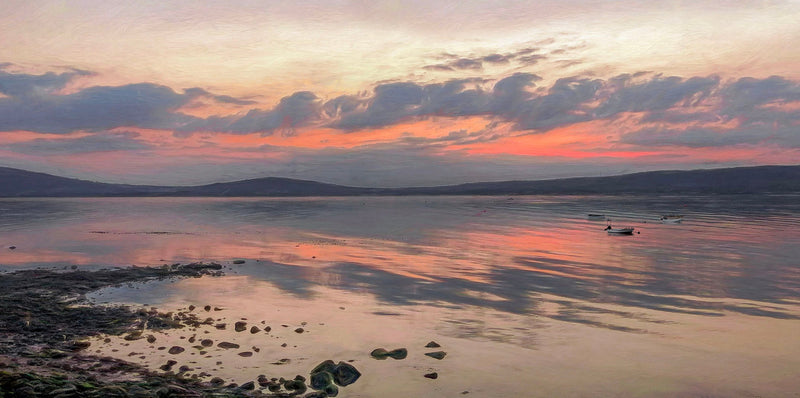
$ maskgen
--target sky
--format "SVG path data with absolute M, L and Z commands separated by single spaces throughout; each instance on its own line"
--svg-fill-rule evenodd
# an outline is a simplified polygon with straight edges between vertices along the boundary
M 557 0 L 441 1 L 253 1 L 3 0 L 0 9 L 0 165 L 97 181 L 142 184 L 190 185 L 271 176 L 287 177 L 358 186 L 411 186 L 454 184 L 468 182 L 612 175 L 662 169 L 689 169 L 800 163 L 800 1 Z

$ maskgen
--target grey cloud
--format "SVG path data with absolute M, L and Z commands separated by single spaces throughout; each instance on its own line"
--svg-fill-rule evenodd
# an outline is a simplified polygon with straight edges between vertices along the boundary
M 0 93 L 4 94 L 10 97 L 25 97 L 44 92 L 50 92 L 61 89 L 71 80 L 76 76 L 89 75 L 92 73 L 84 71 L 75 70 L 72 72 L 66 72 L 58 74 L 50 72 L 41 75 L 19 74 L 0 71 Z
M 252 109 L 242 116 L 211 117 L 204 119 L 198 119 L 177 129 L 180 136 L 197 131 L 209 131 L 245 134 L 259 132 L 263 134 L 271 134 L 281 128 L 285 134 L 292 134 L 294 128 L 305 125 L 320 118 L 323 112 L 322 101 L 314 94 L 307 91 L 300 91 L 281 99 L 279 103 L 273 108 L 268 110 Z
M 428 70 L 441 71 L 451 71 L 455 70 L 451 67 L 447 65 L 443 64 L 438 64 L 434 65 L 427 65 L 422 68 Z
M 393 123 L 410 116 L 415 115 L 423 99 L 423 88 L 415 83 L 406 82 L 402 83 L 391 83 L 379 85 L 375 88 L 373 97 L 365 109 L 347 114 L 332 126 L 344 128 L 359 128 L 373 126 L 381 126 Z
M 425 100 L 418 113 L 423 115 L 460 116 L 481 114 L 488 112 L 490 101 L 489 95 L 480 89 L 466 89 L 466 83 L 472 82 L 467 80 L 453 80 L 443 84 L 431 84 L 424 87 Z
M 478 70 L 483 67 L 482 61 L 478 60 L 466 58 L 462 58 L 449 63 L 448 66 L 457 69 L 467 69 Z
M 541 77 L 530 73 L 516 73 L 513 75 L 502 79 L 495 84 L 492 94 L 492 104 L 491 108 L 493 113 L 509 116 L 513 119 L 519 118 L 526 110 L 526 101 L 532 97 L 527 89 L 534 86 L 534 82 L 541 80 Z
M 535 48 L 524 48 L 516 51 L 504 54 L 495 53 L 481 56 L 463 57 L 459 57 L 452 54 L 444 54 L 446 58 L 450 59 L 449 62 L 424 66 L 423 69 L 439 71 L 470 70 L 478 70 L 482 69 L 484 63 L 497 64 L 507 64 L 515 60 L 525 66 L 534 65 L 539 61 L 547 57 L 539 54 L 533 54 L 539 49 Z
M 727 130 L 697 127 L 684 130 L 664 128 L 650 128 L 627 134 L 620 139 L 622 143 L 647 147 L 674 146 L 679 146 L 695 148 L 716 147 L 723 147 L 743 145 L 769 144 L 786 148 L 800 148 L 800 135 L 794 127 L 773 128 L 764 126 L 757 128 L 747 127 Z
M 594 99 L 596 93 L 602 86 L 602 81 L 598 80 L 573 78 L 565 78 L 557 81 L 549 90 L 547 95 L 540 96 L 526 102 L 524 107 L 525 111 L 519 116 L 518 125 L 524 129 L 535 129 L 539 130 L 552 128 L 568 124 L 591 120 L 591 110 L 583 105 Z
M 510 55 L 492 54 L 488 55 L 481 58 L 482 61 L 492 63 L 507 63 L 514 57 Z
M 153 147 L 137 139 L 140 134 L 133 132 L 105 132 L 74 139 L 70 138 L 52 139 L 39 138 L 29 141 L 11 144 L 5 146 L 8 150 L 20 153 L 44 155 L 53 154 L 72 154 L 98 152 L 113 151 L 147 150 Z
M 624 75 L 610 80 L 613 90 L 604 102 L 596 111 L 598 117 L 609 117 L 622 112 L 639 112 L 664 110 L 676 105 L 689 106 L 695 105 L 708 96 L 719 84 L 719 77 L 714 76 L 708 77 L 695 77 L 685 80 L 679 77 L 671 77 L 663 78 L 659 76 L 642 83 L 632 83 L 632 76 Z
M 521 57 L 516 58 L 517 61 L 527 66 L 531 66 L 536 64 L 540 61 L 547 58 L 546 56 L 537 54 L 532 54 L 534 55 L 519 56 Z
M 750 111 L 759 106 L 774 102 L 785 102 L 800 101 L 800 84 L 778 76 L 774 76 L 764 79 L 742 78 L 727 86 L 722 90 L 720 94 L 723 98 L 724 104 L 723 112 L 728 115 L 736 116 L 741 113 Z
M 249 105 L 257 103 L 251 100 L 246 100 L 233 97 L 226 95 L 215 95 L 201 88 L 190 88 L 184 90 L 184 94 L 194 97 L 206 97 L 214 100 L 221 103 L 225 103 L 237 105 Z
M 177 93 L 168 87 L 146 83 L 141 83 L 117 87 L 97 86 L 88 88 L 69 95 L 43 95 L 33 99 L 25 97 L 13 97 L 0 99 L 0 130 L 28 130 L 55 133 L 64 133 L 76 130 L 100 130 L 123 126 L 133 126 L 168 129 L 176 128 L 195 119 L 194 117 L 172 112 L 192 99 L 191 95 Z

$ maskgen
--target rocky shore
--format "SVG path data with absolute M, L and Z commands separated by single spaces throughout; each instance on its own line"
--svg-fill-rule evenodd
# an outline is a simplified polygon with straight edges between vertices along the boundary
M 156 279 L 216 276 L 223 274 L 219 264 L 194 263 L 184 265 L 176 264 L 154 268 L 136 267 L 93 271 L 69 270 L 26 270 L 0 274 L 0 398 L 27 397 L 299 397 L 315 398 L 335 395 L 325 391 L 306 392 L 305 377 L 299 375 L 289 379 L 265 379 L 240 385 L 220 383 L 221 379 L 215 378 L 205 381 L 169 371 L 155 372 L 136 364 L 109 357 L 88 354 L 91 336 L 134 334 L 146 325 L 149 330 L 162 330 L 194 325 L 203 322 L 191 313 L 163 313 L 154 309 L 144 310 L 121 306 L 91 306 L 85 299 L 85 294 L 104 287 Z M 351 370 L 342 364 L 341 369 Z

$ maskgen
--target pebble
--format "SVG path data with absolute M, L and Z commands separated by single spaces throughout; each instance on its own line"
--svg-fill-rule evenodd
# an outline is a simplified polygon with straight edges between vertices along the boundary
M 424 355 L 440 360 L 444 358 L 446 356 L 446 352 L 442 351 L 435 351 L 437 352 L 433 352 L 425 353 Z
M 185 351 L 186 350 L 182 347 L 178 346 L 172 346 L 168 351 L 169 354 L 173 354 L 173 355 L 181 353 Z
M 217 344 L 218 347 L 225 349 L 238 348 L 240 347 L 239 344 L 229 342 L 225 342 L 225 341 Z
M 424 346 L 427 348 L 435 348 L 442 347 L 439 344 L 434 341 L 431 341 Z
M 424 375 L 425 378 L 433 379 L 437 379 L 438 378 L 438 374 L 437 372 L 433 372 Z

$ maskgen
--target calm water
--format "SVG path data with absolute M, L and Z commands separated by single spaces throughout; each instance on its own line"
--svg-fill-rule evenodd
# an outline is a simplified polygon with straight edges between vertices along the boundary
M 422 197 L 255 199 L 156 198 L 72 199 L 0 199 L 0 268 L 5 269 L 76 266 L 88 268 L 213 260 L 227 265 L 226 276 L 140 284 L 104 289 L 91 297 L 95 301 L 154 305 L 166 311 L 209 304 L 222 310 L 201 314 L 229 323 L 227 330 L 206 329 L 158 335 L 158 343 L 114 341 L 93 346 L 104 353 L 157 367 L 169 359 L 241 384 L 260 374 L 277 377 L 305 374 L 322 359 L 349 360 L 364 374 L 358 382 L 341 390 L 341 397 L 463 396 L 484 397 L 510 396 L 773 397 L 800 396 L 800 196 L 595 197 L 530 196 L 526 197 Z M 193 334 L 240 343 L 241 350 L 212 349 L 202 355 L 187 342 Z M 639 234 L 612 237 L 603 231 L 607 222 L 586 220 L 587 213 L 605 213 L 615 226 L 634 226 Z M 379 361 L 369 358 L 370 350 L 408 347 L 408 359 Z M 249 325 L 272 326 L 272 333 L 235 333 L 231 324 L 244 317 Z M 439 342 L 448 355 L 441 361 L 423 355 L 430 339 Z M 669 213 L 684 214 L 683 224 L 660 224 L 657 217 Z M 188 351 L 172 356 L 157 347 L 183 344 Z M 436 381 L 421 376 L 434 370 L 440 375 Z M 238 357 L 240 351 L 253 351 L 253 357 Z M 302 325 L 305 334 L 292 331 Z

